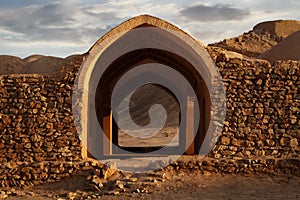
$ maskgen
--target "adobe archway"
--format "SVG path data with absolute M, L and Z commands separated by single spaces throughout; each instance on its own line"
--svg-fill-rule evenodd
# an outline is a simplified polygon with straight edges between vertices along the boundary
M 177 71 L 187 80 L 194 90 L 198 100 L 197 104 L 200 109 L 200 119 L 199 126 L 193 136 L 195 140 L 191 141 L 186 136 L 185 140 L 189 140 L 193 144 L 189 146 L 187 141 L 182 143 L 187 154 L 198 154 L 204 146 L 209 146 L 212 135 L 207 139 L 207 132 L 212 126 L 211 114 L 212 104 L 211 92 L 218 76 L 218 74 L 207 52 L 200 43 L 181 30 L 169 23 L 160 19 L 147 15 L 143 15 L 131 19 L 116 27 L 106 34 L 89 50 L 89 54 L 83 64 L 78 77 L 77 84 L 73 97 L 73 105 L 76 104 L 73 112 L 78 114 L 78 120 L 75 120 L 76 126 L 83 142 L 87 149 L 83 150 L 83 157 L 88 156 L 88 150 L 95 158 L 100 158 L 104 155 L 112 155 L 112 135 L 114 126 L 111 114 L 111 97 L 113 89 L 120 78 L 130 70 L 142 64 L 149 63 L 156 63 L 165 65 Z M 187 135 L 189 125 L 186 130 L 181 130 L 180 134 Z M 189 112 L 187 108 L 185 112 Z

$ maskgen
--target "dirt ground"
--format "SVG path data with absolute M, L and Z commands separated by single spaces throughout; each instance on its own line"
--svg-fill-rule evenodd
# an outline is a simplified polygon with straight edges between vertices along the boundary
M 172 172 L 164 172 L 163 179 L 155 180 L 152 185 L 143 191 L 142 189 L 136 189 L 133 191 L 100 193 L 95 191 L 87 190 L 86 177 L 82 175 L 68 178 L 56 183 L 48 183 L 21 190 L 14 191 L 15 196 L 10 195 L 7 199 L 13 200 L 18 199 L 30 200 L 53 199 L 97 199 L 110 200 L 143 199 L 147 200 L 162 199 L 186 199 L 190 200 L 207 199 L 229 199 L 227 200 L 246 199 L 250 200 L 253 199 L 289 199 L 293 200 L 300 199 L 300 177 L 284 176 L 272 176 L 260 174 L 258 175 L 241 175 L 219 174 L 203 174 L 199 171 L 174 171 Z M 140 176 L 136 183 L 138 185 L 144 177 Z M 141 185 L 145 186 L 143 182 Z

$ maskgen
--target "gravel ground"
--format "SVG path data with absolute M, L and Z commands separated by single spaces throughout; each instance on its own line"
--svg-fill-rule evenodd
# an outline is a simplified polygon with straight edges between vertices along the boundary
M 300 199 L 300 177 L 290 176 L 272 176 L 260 174 L 242 175 L 220 174 L 203 173 L 199 171 L 175 171 L 161 172 L 154 174 L 133 175 L 129 180 L 134 181 L 134 184 L 130 185 L 128 180 L 120 185 L 120 177 L 115 177 L 115 180 L 108 183 L 100 190 L 92 189 L 87 183 L 87 176 L 81 175 L 71 177 L 55 183 L 46 183 L 42 185 L 34 186 L 29 188 L 16 190 L 9 194 L 7 199 L 24 199 L 30 200 L 53 199 L 98 199 L 110 200 L 141 199 L 149 200 L 158 199 L 188 199 L 192 200 L 201 199 L 249 199 L 289 199 L 293 200 Z

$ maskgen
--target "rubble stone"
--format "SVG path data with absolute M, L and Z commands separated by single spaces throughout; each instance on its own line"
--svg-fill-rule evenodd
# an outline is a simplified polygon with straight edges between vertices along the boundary
M 300 148 L 299 149 L 300 133 L 299 129 L 300 125 L 299 111 L 300 105 L 300 62 L 292 61 L 283 61 L 272 64 L 266 61 L 233 57 L 228 54 L 224 54 L 219 48 L 208 48 L 209 53 L 215 62 L 224 81 L 224 86 L 226 90 L 227 104 L 227 113 L 222 132 L 216 145 L 207 156 L 208 160 L 191 162 L 187 165 L 183 162 L 175 162 L 171 165 L 174 169 L 188 167 L 211 172 L 227 172 L 283 170 L 293 173 L 299 172 Z M 0 188 L 21 187 L 40 183 L 44 181 L 53 181 L 61 179 L 79 171 L 87 171 L 97 169 L 102 169 L 102 176 L 98 172 L 99 177 L 107 179 L 114 174 L 116 170 L 105 168 L 97 161 L 83 160 L 81 152 L 82 146 L 74 124 L 74 118 L 79 117 L 72 114 L 72 91 L 75 78 L 83 59 L 79 59 L 71 63 L 65 63 L 64 70 L 61 75 L 57 77 L 39 74 L 21 75 L 0 75 Z M 136 183 L 136 177 L 128 177 L 132 183 Z M 126 184 L 117 188 L 119 189 L 126 188 Z M 271 165 L 278 168 L 267 169 Z M 259 157 L 259 163 L 253 163 Z

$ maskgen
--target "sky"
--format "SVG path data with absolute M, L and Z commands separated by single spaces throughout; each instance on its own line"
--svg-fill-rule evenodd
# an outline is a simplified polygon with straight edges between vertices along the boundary
M 24 58 L 33 54 L 41 54 L 62 57 L 66 57 L 73 54 L 80 54 L 85 52 L 104 34 L 117 25 L 128 19 L 141 14 L 149 14 L 164 19 L 177 26 L 205 44 L 221 41 L 221 40 L 237 36 L 249 31 L 259 22 L 280 19 L 289 19 L 300 20 L 300 0 L 294 0 L 184 0 L 162 0 L 158 1 L 148 0 L 56 0 L 49 1 L 41 0 L 0 0 L 0 55 L 12 55 Z

